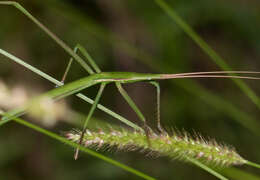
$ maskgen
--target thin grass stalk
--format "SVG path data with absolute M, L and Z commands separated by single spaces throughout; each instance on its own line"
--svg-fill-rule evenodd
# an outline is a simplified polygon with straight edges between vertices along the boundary
M 78 144 L 70 141 L 65 138 L 47 130 L 33 124 L 20 118 L 14 118 L 13 120 L 18 123 L 29 128 L 34 130 L 40 133 L 50 137 L 60 142 L 68 145 L 74 148 L 76 148 L 78 147 L 81 151 L 111 164 L 122 169 L 138 176 L 144 179 L 149 180 L 154 180 L 156 179 L 146 174 L 128 166 L 112 159 L 102 155 L 96 152 L 82 146 L 78 146 Z

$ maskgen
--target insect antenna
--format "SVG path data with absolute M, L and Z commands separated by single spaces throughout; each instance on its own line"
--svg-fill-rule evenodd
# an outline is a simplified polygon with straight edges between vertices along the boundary
M 168 74 L 161 74 L 160 78 L 158 79 L 169 79 L 186 78 L 229 78 L 240 79 L 244 79 L 259 80 L 260 78 L 260 77 L 250 76 L 243 76 L 238 74 L 260 74 L 260 72 L 254 71 L 210 71 L 208 72 L 196 72 L 186 73 Z

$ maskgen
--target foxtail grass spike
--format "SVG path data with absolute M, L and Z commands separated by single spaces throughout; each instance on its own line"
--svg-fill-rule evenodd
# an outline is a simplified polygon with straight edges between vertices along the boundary
M 151 145 L 148 145 L 145 133 L 136 131 L 132 132 L 125 130 L 115 130 L 113 129 L 109 131 L 97 130 L 99 131 L 93 131 L 87 130 L 83 140 L 82 144 L 88 147 L 96 148 L 98 150 L 102 148 L 108 150 L 115 148 L 118 150 L 129 151 L 139 151 L 145 153 L 149 156 L 167 156 L 173 159 L 178 159 L 184 161 L 189 161 L 189 159 L 195 159 L 205 164 L 223 167 L 227 166 L 247 164 L 247 160 L 243 159 L 232 147 L 226 145 L 222 145 L 218 143 L 214 140 L 206 140 L 198 135 L 195 138 L 185 132 L 179 133 L 174 133 L 170 137 L 167 133 L 157 134 L 153 132 L 150 136 Z M 80 132 L 75 130 L 70 132 L 66 133 L 66 137 L 70 140 L 74 142 L 78 142 L 80 137 Z

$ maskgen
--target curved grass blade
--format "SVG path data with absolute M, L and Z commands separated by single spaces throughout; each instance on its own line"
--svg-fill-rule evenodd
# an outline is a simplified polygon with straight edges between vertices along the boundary
M 260 177 L 255 175 L 251 173 L 245 172 L 244 171 L 237 168 L 232 167 L 230 168 L 220 170 L 220 172 L 228 177 L 233 178 L 231 179 L 242 180 L 260 180 Z
M 79 148 L 81 151 L 86 153 L 97 158 L 107 162 L 126 171 L 127 171 L 140 177 L 147 180 L 154 180 L 156 179 L 143 173 L 135 169 L 121 163 L 96 152 L 82 146 L 79 146 Z M 16 122 L 25 126 L 39 132 L 56 140 L 66 144 L 74 148 L 77 148 L 78 146 L 78 144 L 70 141 L 65 138 L 58 135 L 54 133 L 35 125 L 23 120 L 24 119 L 18 118 L 17 118 L 12 119 Z
M 260 164 L 259 164 L 252 162 L 249 161 L 246 163 L 250 166 L 260 169 Z
M 46 27 L 33 16 L 23 7 L 18 3 L 14 1 L 0 1 L 0 5 L 5 5 L 12 6 L 19 10 L 21 12 L 33 22 L 42 30 L 51 38 L 61 47 L 77 61 L 89 74 L 93 74 L 94 73 L 90 67 L 86 63 L 82 58 L 75 53 L 74 52 L 70 47 L 59 38 Z
M 188 160 L 194 164 L 202 169 L 203 169 L 209 173 L 222 180 L 228 180 L 228 179 L 219 173 L 205 165 L 198 161 L 199 160 L 189 158 Z
M 200 36 L 185 22 L 182 19 L 174 10 L 174 9 L 169 6 L 164 0 L 154 0 L 157 5 L 173 20 L 174 20 L 176 24 L 180 26 L 180 27 L 204 52 L 222 69 L 228 71 L 232 70 L 231 69 L 224 59 L 217 54 Z M 232 79 L 235 83 L 249 98 L 260 110 L 260 99 L 250 87 L 240 79 Z

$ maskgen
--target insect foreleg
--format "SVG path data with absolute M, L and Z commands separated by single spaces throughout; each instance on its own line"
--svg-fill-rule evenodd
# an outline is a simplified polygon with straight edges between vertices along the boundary
M 77 44 L 75 48 L 76 49 L 78 49 L 86 59 L 92 67 L 96 73 L 100 73 L 101 71 L 100 69 L 93 59 L 89 54 L 88 52 L 82 45 L 78 44 Z
M 97 64 L 94 61 L 85 48 L 79 44 L 78 44 L 75 46 L 73 51 L 76 53 L 77 53 L 78 49 L 86 59 L 86 61 L 88 61 L 96 73 L 100 73 L 101 71 Z M 74 58 L 72 57 L 71 57 L 67 66 L 64 74 L 61 81 L 63 84 L 67 76 L 68 72 L 69 71 L 72 64 Z

